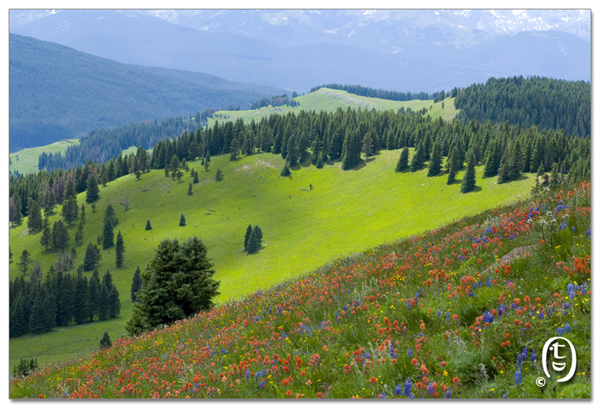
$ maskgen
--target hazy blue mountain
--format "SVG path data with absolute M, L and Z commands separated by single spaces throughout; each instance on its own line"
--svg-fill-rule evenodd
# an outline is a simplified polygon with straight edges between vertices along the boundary
M 160 120 L 166 117 L 192 114 L 207 108 L 225 108 L 229 106 L 238 106 L 245 108 L 261 98 L 283 93 L 282 89 L 246 84 L 238 84 L 205 74 L 135 66 L 120 63 L 80 52 L 64 46 L 27 37 L 10 34 L 10 151 L 46 144 L 66 138 L 79 137 L 96 128 L 112 127 L 142 120 Z
M 400 91 L 432 92 L 484 81 L 490 76 L 533 75 L 586 80 L 590 80 L 590 11 L 560 10 L 556 11 L 532 10 L 522 12 L 483 10 L 231 10 L 96 10 L 90 11 L 60 10 L 55 12 L 11 11 L 11 31 L 62 44 L 96 55 L 126 63 L 181 69 L 216 75 L 229 80 L 263 84 L 304 92 L 316 85 L 329 82 L 354 84 Z

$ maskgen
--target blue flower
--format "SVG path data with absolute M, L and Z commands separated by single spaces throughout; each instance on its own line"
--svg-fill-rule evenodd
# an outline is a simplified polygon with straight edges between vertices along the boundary
M 408 377 L 405 382 L 404 387 L 404 396 L 409 396 L 410 394 L 412 384 L 411 383 L 410 377 Z
M 382 391 L 382 392 L 379 396 L 378 398 L 381 399 L 386 399 L 385 391 Z
M 448 388 L 445 394 L 445 399 L 450 399 L 452 395 L 451 389 L 449 388 Z
M 560 326 L 557 330 L 558 335 L 563 335 L 564 333 L 564 329 L 561 327 Z
M 264 380 L 261 379 L 260 386 L 261 391 L 263 389 L 265 385 Z
M 536 356 L 535 351 L 532 351 L 532 353 L 530 359 L 531 362 L 535 362 L 536 360 Z
M 398 396 L 402 395 L 402 388 L 400 384 L 397 384 L 395 388 L 395 395 Z
M 246 380 L 247 379 L 248 379 L 250 375 L 250 369 L 248 368 L 245 373 Z
M 413 353 L 412 349 L 408 349 L 407 354 L 410 359 L 413 355 Z
M 520 370 L 516 370 L 514 375 L 514 379 L 516 384 L 521 384 L 522 382 L 522 375 Z
M 566 333 L 570 333 L 571 329 L 570 325 L 567 322 L 564 327 L 564 329 Z
M 540 309 L 539 315 L 538 313 L 538 318 L 540 319 L 544 319 L 544 314 Z

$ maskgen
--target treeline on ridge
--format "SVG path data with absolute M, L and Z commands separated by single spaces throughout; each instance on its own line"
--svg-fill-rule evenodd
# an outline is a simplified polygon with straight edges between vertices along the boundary
M 175 137 L 187 131 L 206 125 L 207 119 L 214 113 L 215 109 L 207 109 L 192 116 L 184 117 L 172 117 L 159 122 L 153 121 L 138 122 L 112 129 L 103 129 L 91 131 L 90 136 L 80 139 L 80 144 L 75 146 L 69 146 L 64 154 L 43 153 L 39 157 L 38 168 L 49 170 L 64 168 L 72 168 L 85 163 L 90 159 L 96 162 L 106 162 L 111 158 L 116 157 L 124 150 L 132 146 L 139 146 L 148 149 L 155 145 L 159 139 L 170 137 Z
M 458 121 L 448 122 L 412 114 L 396 113 L 389 111 L 339 109 L 334 112 L 308 112 L 277 114 L 246 124 L 240 119 L 234 122 L 218 123 L 209 129 L 199 127 L 176 138 L 159 140 L 151 153 L 141 147 L 136 154 L 126 156 L 120 155 L 103 164 L 90 161 L 71 170 L 42 171 L 22 177 L 11 176 L 9 186 L 11 220 L 27 215 L 32 203 L 43 199 L 45 190 L 52 190 L 58 205 L 64 198 L 64 189 L 70 179 L 74 181 L 77 194 L 86 191 L 88 178 L 92 175 L 104 185 L 124 175 L 169 167 L 172 162 L 193 161 L 199 158 L 210 160 L 210 156 L 229 154 L 231 159 L 260 152 L 279 154 L 286 160 L 286 168 L 293 168 L 299 163 L 309 160 L 319 168 L 341 159 L 343 169 L 349 169 L 360 163 L 362 153 L 369 157 L 379 151 L 414 148 L 415 152 L 407 168 L 400 171 L 419 171 L 433 156 L 437 162 L 429 175 L 436 176 L 435 167 L 439 165 L 442 170 L 442 158 L 452 156 L 452 160 L 446 160 L 445 172 L 450 173 L 449 165 L 454 163 L 455 169 L 462 169 L 472 153 L 474 160 L 473 165 L 486 164 L 486 177 L 500 176 L 503 164 L 511 164 L 511 175 L 503 174 L 499 181 L 509 181 L 518 177 L 521 172 L 551 171 L 554 163 L 558 164 L 562 174 L 567 174 L 575 180 L 590 177 L 591 157 L 590 138 L 580 138 L 562 131 L 546 130 L 539 131 L 536 127 L 525 129 L 505 123 L 493 125 L 472 120 L 465 124 Z
M 397 101 L 406 101 L 418 99 L 421 100 L 428 100 L 436 98 L 439 93 L 437 92 L 431 94 L 424 92 L 414 93 L 406 92 L 391 91 L 360 86 L 361 85 L 349 85 L 335 84 L 331 84 L 321 85 L 311 88 L 309 92 L 314 92 L 322 88 L 328 88 L 338 90 L 342 90 L 356 95 Z
M 517 124 L 523 128 L 528 128 L 534 125 L 539 129 L 550 129 L 557 130 L 562 129 L 566 132 L 583 137 L 590 135 L 591 129 L 591 85 L 583 81 L 570 81 L 539 77 L 530 77 L 517 76 L 509 78 L 489 78 L 485 84 L 474 84 L 462 89 L 455 101 L 456 108 L 460 110 L 456 118 L 465 123 L 472 119 L 482 122 L 489 120 L 494 123 L 507 122 L 511 124 Z

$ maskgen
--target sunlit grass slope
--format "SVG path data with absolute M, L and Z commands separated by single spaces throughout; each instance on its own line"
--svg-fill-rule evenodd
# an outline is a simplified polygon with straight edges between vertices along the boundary
M 114 232 L 124 233 L 126 250 L 124 267 L 116 269 L 114 250 L 102 250 L 101 273 L 109 269 L 121 294 L 122 310 L 119 319 L 57 329 L 49 334 L 24 336 L 10 341 L 11 367 L 20 357 L 37 357 L 40 363 L 55 361 L 97 348 L 104 330 L 115 339 L 125 332 L 124 326 L 131 313 L 130 286 L 136 266 L 144 269 L 162 238 L 176 238 L 183 240 L 196 235 L 205 242 L 217 272 L 215 278 L 221 282 L 219 301 L 240 297 L 310 271 L 334 258 L 434 228 L 465 216 L 512 201 L 529 193 L 535 179 L 527 174 L 519 181 L 498 185 L 495 178 L 481 180 L 482 168 L 477 168 L 477 191 L 467 194 L 460 194 L 460 182 L 448 186 L 444 175 L 428 178 L 426 169 L 413 173 L 394 173 L 400 151 L 384 151 L 356 170 L 342 171 L 338 162 L 319 170 L 312 166 L 297 166 L 289 179 L 279 176 L 284 163 L 280 156 L 271 154 L 255 154 L 233 162 L 226 156 L 213 157 L 208 174 L 198 161 L 190 165 L 200 173 L 200 181 L 193 189 L 193 196 L 187 193 L 191 179 L 189 171 L 179 183 L 165 176 L 162 170 L 146 173 L 139 181 L 132 175 L 118 179 L 101 188 L 95 214 L 87 205 L 84 246 L 77 247 L 76 265 L 82 264 L 86 243 L 95 242 L 102 229 L 103 211 L 111 202 L 120 221 Z M 18 275 L 17 261 L 24 248 L 31 252 L 32 259 L 40 261 L 44 272 L 57 260 L 57 254 L 44 251 L 40 244 L 40 234 L 28 235 L 25 218 L 23 225 L 10 230 L 10 242 L 14 260 L 10 267 L 11 279 Z M 264 248 L 256 255 L 247 255 L 243 250 L 244 235 L 248 224 L 261 226 L 264 236 Z M 214 177 L 217 167 L 224 172 L 224 181 L 216 182 Z M 181 214 L 187 219 L 187 227 L 178 227 Z M 153 229 L 145 232 L 146 221 L 150 219 Z M 85 202 L 85 193 L 78 196 L 79 206 Z M 76 232 L 76 225 L 70 229 L 71 243 Z M 127 212 L 122 204 L 127 199 L 131 204 Z M 51 224 L 58 219 L 58 214 L 50 218 Z
M 53 153 L 55 154 L 59 152 L 64 153 L 70 145 L 79 145 L 79 139 L 66 139 L 48 145 L 24 149 L 20 151 L 10 154 L 10 171 L 17 171 L 21 174 L 26 174 L 38 171 L 38 161 L 39 157 L 43 152 L 48 153 Z
M 354 108 L 385 110 L 391 110 L 396 111 L 401 108 L 417 111 L 426 108 L 433 119 L 441 117 L 446 120 L 451 120 L 457 113 L 454 107 L 454 99 L 447 98 L 444 102 L 444 110 L 441 106 L 442 102 L 435 103 L 431 100 L 392 101 L 384 99 L 367 97 L 352 94 L 345 91 L 323 88 L 318 90 L 295 98 L 301 105 L 294 107 L 283 106 L 275 107 L 269 106 L 254 110 L 230 111 L 218 111 L 213 119 L 209 119 L 209 127 L 213 124 L 215 120 L 221 121 L 226 117 L 230 120 L 241 118 L 245 121 L 255 120 L 257 122 L 264 117 L 274 114 L 286 114 L 290 112 L 297 113 L 304 110 L 326 111 L 331 112 L 340 108 L 345 109 L 349 107 Z

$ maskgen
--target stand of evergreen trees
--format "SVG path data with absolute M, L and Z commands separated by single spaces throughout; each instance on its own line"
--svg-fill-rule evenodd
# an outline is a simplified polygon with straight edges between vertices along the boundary
M 18 337 L 29 332 L 35 334 L 51 331 L 54 327 L 67 326 L 73 324 L 81 324 L 96 320 L 104 320 L 116 317 L 120 314 L 120 304 L 119 293 L 113 281 L 109 270 L 101 277 L 96 269 L 89 279 L 81 273 L 74 275 L 58 271 L 52 266 L 44 275 L 37 278 L 27 279 L 21 276 L 10 282 L 9 291 L 9 301 L 10 337 Z
M 506 123 L 481 122 L 472 120 L 465 124 L 457 120 L 450 122 L 417 115 L 388 111 L 340 109 L 334 112 L 302 112 L 283 115 L 275 114 L 246 124 L 240 119 L 234 122 L 216 123 L 209 129 L 198 128 L 193 132 L 184 132 L 179 138 L 158 140 L 152 154 L 140 147 L 137 153 L 126 157 L 120 155 L 103 164 L 89 161 L 84 165 L 71 170 L 42 171 L 22 177 L 11 176 L 9 180 L 9 215 L 12 225 L 20 225 L 23 217 L 32 214 L 27 224 L 34 233 L 42 229 L 42 213 L 52 213 L 56 205 L 62 205 L 63 219 L 70 225 L 79 217 L 74 195 L 87 190 L 90 175 L 108 183 L 121 176 L 151 169 L 169 169 L 174 159 L 180 164 L 201 159 L 208 165 L 211 156 L 229 153 L 234 138 L 241 143 L 240 154 L 249 155 L 259 152 L 269 152 L 281 155 L 288 163 L 284 169 L 293 169 L 297 163 L 308 159 L 319 168 L 332 161 L 341 160 L 344 169 L 350 169 L 361 162 L 365 145 L 369 145 L 372 155 L 383 149 L 389 150 L 414 148 L 416 153 L 408 165 L 411 172 L 423 168 L 432 156 L 455 159 L 458 170 L 463 170 L 468 151 L 473 149 L 476 165 L 485 165 L 485 177 L 496 177 L 502 172 L 500 183 L 516 179 L 523 172 L 536 173 L 541 166 L 544 172 L 550 172 L 553 164 L 558 163 L 561 174 L 577 179 L 590 178 L 591 166 L 591 145 L 589 137 L 577 137 L 562 130 L 539 130 L 534 126 L 527 128 Z M 437 143 L 439 151 L 432 154 Z M 450 155 L 456 149 L 456 158 Z M 449 173 L 450 169 L 446 167 L 443 172 Z M 505 173 L 512 165 L 512 171 Z
M 589 136 L 591 131 L 591 84 L 581 81 L 570 81 L 539 77 L 528 77 L 516 76 L 509 78 L 489 78 L 485 84 L 475 84 L 462 89 L 455 100 L 455 105 L 460 111 L 456 118 L 465 123 L 473 119 L 483 122 L 489 120 L 493 123 L 507 122 L 525 129 L 535 125 L 538 129 L 561 130 L 583 137 Z
M 317 86 L 310 89 L 310 93 L 316 91 L 322 88 L 327 88 L 346 91 L 346 92 L 361 96 L 371 97 L 396 101 L 407 101 L 416 99 L 423 100 L 435 99 L 438 95 L 438 92 L 431 94 L 424 92 L 415 93 L 407 92 L 407 93 L 395 91 L 391 91 L 360 86 L 361 85 L 345 85 L 332 83 L 324 85 Z

